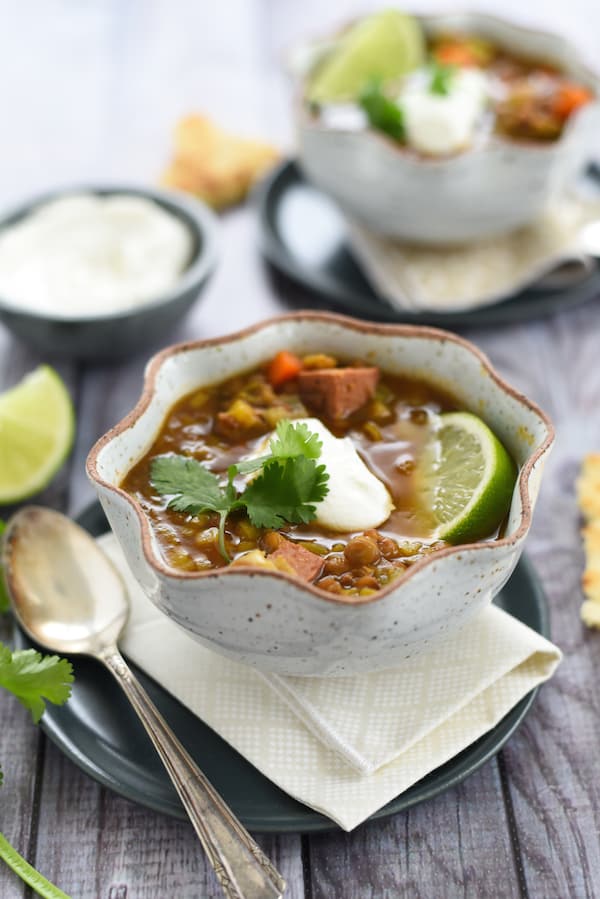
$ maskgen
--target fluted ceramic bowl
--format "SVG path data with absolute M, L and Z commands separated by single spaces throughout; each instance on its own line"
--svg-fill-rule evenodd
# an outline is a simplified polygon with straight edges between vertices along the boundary
M 96 444 L 88 457 L 87 470 L 112 528 L 139 583 L 155 605 L 196 640 L 230 658 L 266 671 L 289 675 L 339 676 L 392 667 L 460 628 L 500 590 L 516 565 L 529 529 L 545 460 L 553 440 L 552 424 L 536 406 L 499 378 L 485 357 L 470 343 L 449 333 L 423 327 L 375 325 L 336 315 L 305 312 L 273 319 L 233 335 L 175 346 L 158 354 L 149 362 L 142 396 L 134 410 Z M 262 364 L 283 347 L 299 354 L 321 352 L 362 359 L 393 373 L 406 374 L 450 390 L 461 406 L 480 415 L 503 441 L 520 467 L 505 535 L 501 539 L 446 548 L 414 564 L 403 577 L 371 596 L 362 598 L 333 595 L 286 573 L 239 566 L 192 573 L 171 568 L 163 559 L 144 511 L 120 486 L 125 473 L 147 452 L 173 403 L 193 390 Z
M 378 234 L 429 245 L 467 242 L 505 233 L 534 220 L 553 197 L 565 189 L 574 179 L 597 144 L 600 133 L 600 102 L 596 99 L 571 116 L 560 139 L 546 143 L 519 141 L 497 135 L 465 151 L 446 158 L 419 157 L 383 134 L 367 128 L 346 130 L 320 122 L 302 102 L 297 105 L 298 159 L 308 178 L 336 201 L 344 212 Z M 561 36 L 531 29 L 486 14 L 472 13 L 417 16 L 429 36 L 439 33 L 476 33 L 519 55 L 553 63 L 600 96 L 600 78 L 581 63 L 579 50 Z M 327 41 L 316 41 L 296 50 L 295 72 L 306 73 L 322 48 L 331 48 L 335 36 Z

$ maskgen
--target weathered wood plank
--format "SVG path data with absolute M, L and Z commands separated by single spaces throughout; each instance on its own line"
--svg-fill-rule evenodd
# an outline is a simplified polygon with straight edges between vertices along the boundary
M 4 784 L 1 789 L 0 800 L 0 830 L 9 841 L 24 857 L 31 858 L 35 849 L 36 834 L 32 831 L 32 811 L 37 784 L 36 760 L 38 756 L 40 733 L 32 726 L 29 713 L 12 697 L 0 695 L 0 763 L 4 776 Z M 20 880 L 0 861 L 0 895 L 5 899 L 20 899 L 23 895 L 23 886 Z M 9 619 L 1 619 L 0 624 L 0 640 L 8 642 L 11 629 Z
M 510 366 L 504 350 L 502 368 L 511 368 L 511 377 L 544 406 L 554 420 L 559 437 L 550 460 L 528 548 L 544 581 L 551 609 L 553 637 L 566 656 L 554 679 L 543 688 L 534 712 L 507 747 L 505 755 L 508 784 L 519 834 L 525 881 L 531 896 L 596 897 L 600 864 L 600 792 L 596 761 L 600 735 L 600 702 L 595 688 L 600 647 L 598 634 L 586 630 L 579 621 L 580 581 L 583 562 L 574 484 L 583 453 L 600 449 L 600 418 L 597 413 L 600 384 L 596 335 L 600 326 L 600 309 L 595 301 L 577 312 L 563 315 L 518 334 L 510 353 Z
M 508 829 L 501 785 L 496 761 L 491 761 L 464 783 L 431 801 L 385 821 L 371 823 L 348 835 L 336 834 L 310 837 L 311 888 L 314 899 L 328 899 L 339 896 L 345 899 L 395 899 L 400 896 L 422 899 L 434 897 L 470 897 L 493 896 L 499 899 L 517 899 L 520 895 L 517 862 Z

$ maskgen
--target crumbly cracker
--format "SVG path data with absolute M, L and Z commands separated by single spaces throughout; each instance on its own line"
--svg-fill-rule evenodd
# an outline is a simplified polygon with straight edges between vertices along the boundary
M 163 174 L 160 182 L 165 186 L 191 193 L 218 209 L 241 202 L 255 184 L 279 159 L 279 152 L 269 144 L 240 137 L 224 131 L 207 118 L 199 115 L 190 115 L 179 122 L 176 128 L 174 157 Z
M 591 628 L 600 629 L 600 603 L 586 599 L 583 603 L 580 609 L 580 615 L 583 622 L 587 627 Z
M 600 629 L 600 453 L 586 455 L 583 461 L 580 475 L 577 482 L 577 497 L 579 506 L 587 523 L 582 530 L 586 562 L 586 566 L 582 578 L 582 588 L 586 599 L 580 609 L 581 617 L 586 626 Z
M 596 519 L 600 519 L 600 453 L 592 453 L 584 457 L 581 470 L 580 475 L 577 481 L 577 493 L 578 503 L 582 513 L 587 521 L 592 521 Z

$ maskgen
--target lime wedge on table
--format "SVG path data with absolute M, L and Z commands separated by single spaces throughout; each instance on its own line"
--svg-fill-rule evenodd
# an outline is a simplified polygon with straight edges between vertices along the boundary
M 63 463 L 72 446 L 74 434 L 74 411 L 69 394 L 62 380 L 55 370 L 48 366 L 40 366 L 28 375 L 13 388 L 0 395 L 0 504 L 8 504 L 27 498 L 45 487 Z
M 421 65 L 425 59 L 424 39 L 421 27 L 416 19 L 397 10 L 387 10 L 362 20 L 353 26 L 341 36 L 337 45 L 318 68 L 310 80 L 308 95 L 309 100 L 322 103 L 352 99 L 358 96 L 369 78 L 378 77 L 384 81 L 396 78 Z
M 491 535 L 503 521 L 508 513 L 517 473 L 515 464 L 502 444 L 482 420 L 470 413 L 458 412 L 439 415 L 439 427 L 419 469 L 420 488 L 436 523 L 435 537 L 453 544 L 475 541 Z

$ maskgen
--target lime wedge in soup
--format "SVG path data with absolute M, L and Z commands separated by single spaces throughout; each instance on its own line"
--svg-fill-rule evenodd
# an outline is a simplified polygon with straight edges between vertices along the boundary
M 310 79 L 307 96 L 310 101 L 323 103 L 355 99 L 370 78 L 376 77 L 384 81 L 394 79 L 423 64 L 425 57 L 424 36 L 420 25 L 416 19 L 397 10 L 387 10 L 359 21 L 342 35 L 335 48 L 318 67 Z
M 418 469 L 418 490 L 427 511 L 433 518 L 436 538 L 454 544 L 472 542 L 492 535 L 503 522 L 508 514 L 517 475 L 516 465 L 502 444 L 485 423 L 475 415 L 464 412 L 442 413 Z
M 22 500 L 38 492 L 46 486 L 65 460 L 73 444 L 75 425 L 75 418 L 71 399 L 63 381 L 55 370 L 48 366 L 40 366 L 28 375 L 16 386 L 0 395 L 0 504 L 8 504 Z

